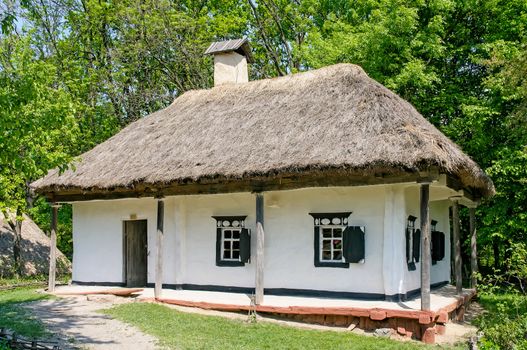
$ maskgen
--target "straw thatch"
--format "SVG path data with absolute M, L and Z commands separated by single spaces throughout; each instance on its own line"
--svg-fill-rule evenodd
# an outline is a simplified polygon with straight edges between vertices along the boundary
M 95 191 L 144 184 L 164 184 L 218 177 L 234 180 L 266 175 L 275 176 L 282 173 L 318 171 L 337 169 L 368 175 L 403 171 L 414 172 L 433 166 L 438 167 L 440 171 L 457 177 L 465 188 L 473 188 L 484 195 L 492 195 L 494 191 L 493 183 L 480 168 L 452 142 L 416 111 L 413 106 L 366 75 L 359 66 L 347 64 L 341 64 L 289 76 L 188 92 L 179 97 L 168 107 L 133 123 L 111 138 L 80 157 L 74 168 L 61 174 L 56 170 L 32 184 L 38 192 L 62 191 L 68 189 Z
M 20 254 L 21 264 L 21 272 L 23 276 L 31 276 L 48 274 L 49 268 L 49 261 L 50 239 L 28 216 L 24 215 L 21 228 Z M 12 277 L 15 270 L 13 255 L 13 248 L 15 233 L 8 223 L 3 213 L 0 210 L 0 279 Z M 57 271 L 60 276 L 71 272 L 71 263 L 65 255 L 57 249 Z

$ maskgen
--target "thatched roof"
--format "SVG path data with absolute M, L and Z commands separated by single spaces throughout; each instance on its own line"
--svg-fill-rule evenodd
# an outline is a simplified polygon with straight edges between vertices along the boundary
M 24 276 L 31 276 L 48 274 L 49 270 L 49 261 L 50 239 L 28 216 L 24 215 L 24 220 L 22 221 L 21 234 L 21 249 L 20 253 L 21 263 L 21 271 Z M 15 270 L 13 255 L 13 245 L 15 234 L 13 230 L 8 223 L 3 213 L 0 210 L 0 279 L 5 278 L 12 277 Z M 57 270 L 60 275 L 66 274 L 71 272 L 71 263 L 65 255 L 57 249 Z
M 82 155 L 73 168 L 60 175 L 58 170 L 53 170 L 45 177 L 33 183 L 33 187 L 40 193 L 59 192 L 67 190 L 96 191 L 147 184 L 155 186 L 220 178 L 236 181 L 259 176 L 278 176 L 285 173 L 321 172 L 331 169 L 369 176 L 399 172 L 415 172 L 433 167 L 458 179 L 464 187 L 474 189 L 483 195 L 492 195 L 494 191 L 493 183 L 477 164 L 422 116 L 407 102 L 371 78 L 357 65 L 339 64 L 320 69 L 278 78 L 261 80 L 242 84 L 224 85 L 205 90 L 190 91 L 177 98 L 170 106 L 133 123 L 111 138 Z

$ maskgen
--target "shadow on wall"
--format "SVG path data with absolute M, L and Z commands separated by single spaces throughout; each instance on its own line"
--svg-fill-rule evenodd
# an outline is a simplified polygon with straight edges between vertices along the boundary
M 30 218 L 24 215 L 22 226 L 21 252 L 22 272 L 24 276 L 44 275 L 49 273 L 49 261 L 50 239 Z M 12 277 L 14 270 L 13 251 L 14 233 L 6 221 L 4 215 L 0 212 L 0 278 Z M 66 258 L 62 252 L 57 251 L 57 272 L 59 275 L 71 273 L 71 262 Z

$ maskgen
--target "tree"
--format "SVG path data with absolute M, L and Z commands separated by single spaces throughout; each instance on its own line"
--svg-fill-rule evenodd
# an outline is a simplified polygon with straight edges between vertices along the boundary
M 47 170 L 56 167 L 64 169 L 72 158 L 71 154 L 79 135 L 75 117 L 77 102 L 54 79 L 54 66 L 36 58 L 27 37 L 10 36 L 0 39 L 0 149 L 0 208 L 6 212 L 6 217 L 10 217 L 8 208 L 14 209 L 16 215 L 12 224 L 15 233 L 14 256 L 15 266 L 18 266 L 20 254 L 21 215 L 31 203 L 31 197 L 28 186 L 30 182 L 46 174 Z

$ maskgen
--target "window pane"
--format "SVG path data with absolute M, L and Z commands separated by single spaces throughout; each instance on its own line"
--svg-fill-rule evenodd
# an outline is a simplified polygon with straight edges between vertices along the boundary
M 232 258 L 234 259 L 238 259 L 239 257 L 239 251 L 232 251 Z
M 224 250 L 229 250 L 230 248 L 230 241 L 224 241 Z
M 323 251 L 322 254 L 322 260 L 331 260 L 331 251 Z
M 322 249 L 325 250 L 331 250 L 331 240 L 323 240 L 322 245 Z
M 240 241 L 233 241 L 232 244 L 232 249 L 234 249 L 239 250 L 240 248 Z
M 333 247 L 336 249 L 342 249 L 342 241 L 341 239 L 337 239 L 333 241 Z
M 332 228 L 324 228 L 323 227 L 322 232 L 324 238 L 328 237 L 327 238 L 331 237 L 332 230 L 330 229 Z
M 340 228 L 334 228 L 333 231 L 333 237 L 338 237 L 338 238 L 342 237 L 342 229 Z
M 225 250 L 223 255 L 223 259 L 230 259 L 231 257 L 230 250 Z
M 342 251 L 334 251 L 333 254 L 333 260 L 342 260 Z
M 232 234 L 231 235 L 231 230 L 224 230 L 224 237 L 227 238 L 231 238 Z
M 233 230 L 232 233 L 232 237 L 236 239 L 239 239 L 240 237 L 240 231 L 236 230 Z

